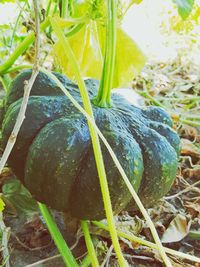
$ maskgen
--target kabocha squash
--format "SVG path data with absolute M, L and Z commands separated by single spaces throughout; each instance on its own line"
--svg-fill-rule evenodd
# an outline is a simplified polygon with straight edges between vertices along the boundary
M 88 126 L 84 117 L 62 93 L 51 79 L 45 74 L 40 72 L 34 84 L 29 100 L 25 119 L 18 136 L 13 150 L 9 158 L 9 164 L 18 178 L 24 183 L 36 199 L 57 210 L 70 212 L 72 216 L 81 219 L 100 219 L 105 218 L 104 208 Z M 132 105 L 117 93 L 111 94 L 112 108 L 103 108 L 93 105 L 93 109 L 96 123 L 110 144 L 131 182 L 145 206 L 151 205 L 168 192 L 176 176 L 177 163 L 180 141 L 178 136 L 172 128 L 172 122 L 169 116 L 163 109 L 156 107 L 151 107 L 143 110 Z M 115 215 L 125 208 L 135 208 L 135 205 L 124 182 L 103 143 L 102 149 L 113 208 Z M 32 70 L 27 70 L 16 77 L 11 85 L 7 98 L 6 112 L 2 127 L 2 148 L 6 144 L 14 125 L 22 100 L 24 82 L 30 75 Z M 77 85 L 72 82 L 62 75 L 55 73 L 58 78 L 75 98 L 78 102 L 82 103 Z M 91 101 L 96 96 L 99 83 L 95 80 L 89 79 L 85 81 Z
M 23 182 L 37 200 L 57 210 L 63 211 L 78 219 L 100 219 L 105 218 L 105 212 L 89 129 L 85 118 L 59 89 L 55 82 L 47 74 L 40 72 L 33 86 L 26 111 L 26 117 L 18 135 L 14 148 L 9 158 L 9 164 L 18 178 Z M 104 61 L 100 84 L 97 80 L 89 79 L 84 81 L 91 101 L 95 120 L 97 125 L 113 149 L 127 176 L 145 206 L 151 205 L 168 192 L 175 178 L 176 174 L 180 141 L 178 135 L 173 131 L 171 119 L 163 109 L 155 107 L 151 107 L 144 110 L 134 106 L 117 93 L 111 93 L 115 59 L 116 35 L 116 1 L 108 1 L 108 8 L 106 24 L 106 39 Z M 112 205 L 115 215 L 124 209 L 137 208 L 119 172 L 106 148 L 102 142 L 102 150 Z M 15 78 L 7 95 L 5 106 L 5 115 L 2 127 L 2 147 L 4 148 L 14 126 L 22 101 L 24 83 L 30 76 L 32 70 L 27 70 Z M 83 102 L 77 85 L 61 74 L 53 73 L 82 106 Z M 53 29 L 59 30 L 54 20 L 51 20 Z M 74 63 L 74 69 L 78 72 L 78 66 Z M 80 77 L 79 83 L 83 85 Z M 58 36 L 62 36 L 61 30 Z

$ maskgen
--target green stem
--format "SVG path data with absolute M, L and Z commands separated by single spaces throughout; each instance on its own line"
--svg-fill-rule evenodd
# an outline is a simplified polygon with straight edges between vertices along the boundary
M 61 16 L 62 18 L 66 18 L 67 16 L 68 4 L 68 0 L 62 0 Z
M 88 226 L 88 223 L 85 221 L 81 221 L 81 224 L 84 235 L 87 248 L 91 263 L 93 267 L 99 267 L 99 264 L 93 244 L 90 234 Z
M 81 23 L 77 24 L 72 27 L 67 31 L 65 35 L 66 37 L 70 37 L 74 35 L 82 29 L 82 27 L 86 24 L 84 23 Z M 51 31 L 52 31 L 52 27 L 51 26 L 49 27 L 50 31 L 48 34 L 49 36 Z
M 53 16 L 57 13 L 58 7 L 58 2 L 60 1 L 55 1 L 54 4 L 53 11 L 51 16 Z
M 122 231 L 117 231 L 118 236 L 126 239 L 132 242 L 138 243 L 149 247 L 153 249 L 159 250 L 158 249 L 157 245 L 153 243 L 142 238 L 140 238 L 132 234 L 129 234 Z M 195 256 L 180 252 L 166 247 L 163 247 L 166 253 L 176 256 L 181 257 L 179 258 L 187 259 L 191 261 L 200 263 L 200 258 L 198 258 Z M 92 221 L 92 223 L 98 227 L 107 231 L 109 231 L 109 230 L 108 226 L 103 223 L 96 221 Z M 192 232 L 191 230 L 189 233 L 189 235 L 191 231 Z
M 21 54 L 28 49 L 29 46 L 34 42 L 35 36 L 32 32 L 31 34 L 27 36 L 24 40 L 16 49 L 6 62 L 1 65 L 0 68 L 0 75 L 13 72 L 26 68 L 30 68 L 33 66 L 31 65 L 23 65 L 10 68 Z M 72 36 L 82 29 L 82 27 L 86 24 L 82 23 L 78 23 L 80 24 L 75 25 L 66 33 L 66 37 L 70 37 Z M 41 22 L 41 30 L 45 30 L 50 24 L 49 19 L 48 17 L 42 24 Z
M 80 31 L 85 24 L 86 23 L 79 23 L 81 24 L 74 25 L 65 35 L 66 37 L 70 37 L 74 35 L 75 34 Z
M 112 208 L 110 196 L 104 164 L 100 143 L 99 138 L 97 132 L 90 121 L 88 121 L 89 130 L 92 142 L 94 154 L 98 172 L 102 194 L 104 205 L 106 215 L 110 231 L 111 237 L 115 251 L 117 255 L 120 266 L 128 266 L 123 256 L 118 239 L 114 221 Z M 63 48 L 63 53 L 65 53 L 71 64 L 71 66 L 74 71 L 75 77 L 79 87 L 84 107 L 87 114 L 94 120 L 94 117 L 92 108 L 86 87 L 84 82 L 81 76 L 80 69 L 74 54 L 70 46 L 68 41 L 61 30 L 56 21 L 56 19 L 52 18 L 51 21 L 52 26 Z M 59 87 L 63 88 L 61 83 L 58 83 Z M 56 80 L 52 74 L 52 79 Z M 49 75 L 51 74 L 46 74 Z
M 46 17 L 48 17 L 50 12 L 52 1 L 53 0 L 49 0 L 47 5 L 46 12 Z
M 33 42 L 35 38 L 35 36 L 34 32 L 33 32 L 29 34 L 15 50 L 12 54 L 7 60 L 7 61 L 0 66 L 0 75 L 4 74 L 13 64 L 19 56 L 23 54 L 26 50 Z M 42 30 L 46 29 L 49 25 L 50 23 L 49 18 L 46 18 L 44 22 L 42 24 L 41 22 L 40 29 Z
M 24 69 L 28 69 L 34 67 L 31 65 L 26 64 L 28 65 L 23 65 L 15 66 L 11 68 L 10 68 L 5 72 L 6 74 L 20 71 Z
M 144 97 L 145 98 L 149 99 L 153 104 L 160 107 L 165 108 L 165 106 L 158 101 L 148 93 L 149 92 L 137 90 L 136 92 L 140 95 Z
M 91 262 L 90 259 L 89 255 L 87 254 L 83 260 L 82 261 L 80 267 L 89 267 Z
M 177 116 L 177 119 L 181 118 L 181 117 L 188 120 L 200 121 L 200 116 L 192 114 L 191 115 L 187 112 L 185 113 L 181 112 L 177 112 L 177 110 L 175 113 L 171 112 L 171 113 L 169 112 L 172 117 L 176 116 L 174 117 L 176 118 Z
M 6 92 L 7 92 L 11 81 L 10 76 L 8 74 L 0 76 L 0 80 L 2 83 L 3 87 L 5 91 Z
M 72 0 L 67 0 L 69 1 L 68 6 L 68 8 L 69 16 L 72 17 L 74 16 L 74 1 Z
M 196 240 L 200 240 L 200 229 L 199 231 L 195 230 L 190 230 L 188 236 L 189 237 L 192 239 Z
M 182 119 L 180 118 L 179 120 L 181 123 L 196 127 L 200 127 L 200 122 L 196 121 L 192 121 L 190 118 L 190 120 L 186 119 Z
M 101 80 L 99 89 L 97 97 L 94 100 L 94 104 L 99 106 L 102 107 L 110 107 L 111 105 L 110 100 L 110 96 L 111 92 L 114 73 L 115 60 L 116 50 L 116 29 L 117 7 L 117 1 L 109 0 L 107 0 L 107 18 L 106 25 L 107 23 L 106 32 L 106 45 L 105 52 L 104 61 Z
M 160 100 L 166 100 L 175 102 L 179 102 L 183 103 L 191 101 L 200 101 L 200 96 L 195 96 L 189 97 L 191 96 L 185 96 L 185 98 L 179 98 L 162 96 L 158 98 L 160 98 Z
M 53 219 L 53 218 L 45 204 L 38 203 L 40 210 L 46 223 L 50 233 L 61 255 L 66 265 L 67 266 L 78 267 L 78 263 L 76 261 L 67 245 L 60 232 L 56 224 Z

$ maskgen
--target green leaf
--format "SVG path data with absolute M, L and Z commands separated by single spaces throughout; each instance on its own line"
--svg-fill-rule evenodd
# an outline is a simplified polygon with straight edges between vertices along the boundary
M 0 212 L 2 212 L 4 210 L 5 204 L 3 200 L 2 199 L 1 197 L 0 199 Z
M 83 21 L 80 20 L 82 19 L 76 19 L 70 18 L 64 19 L 57 16 L 54 18 L 56 18 L 57 24 L 58 24 L 60 28 L 68 28 L 77 24 Z
M 113 88 L 118 88 L 126 86 L 131 82 L 133 78 L 137 76 L 143 68 L 147 58 L 146 57 L 132 38 L 127 34 L 123 31 L 121 27 L 118 27 L 117 30 L 116 54 L 115 66 L 113 84 Z M 104 51 L 105 39 L 105 32 L 104 28 L 100 26 L 98 29 L 99 31 L 99 38 L 101 46 L 102 51 Z
M 183 18 L 181 19 L 186 19 L 190 14 L 193 8 L 194 2 L 194 0 L 173 0 L 176 4 L 178 8 L 178 11 L 180 15 Z
M 9 179 L 3 186 L 2 191 L 5 198 L 6 199 L 9 201 L 18 212 L 25 214 L 33 213 L 38 211 L 38 207 L 37 203 L 32 197 L 29 191 L 23 186 L 19 180 L 15 179 Z
M 83 27 L 80 31 L 73 36 L 69 38 L 69 42 L 72 49 L 75 55 L 77 61 L 80 67 L 81 72 L 82 76 L 92 77 L 95 78 L 100 79 L 101 72 L 102 68 L 102 57 L 98 39 L 98 34 L 95 27 L 95 23 L 91 22 Z M 70 62 L 63 50 L 61 41 L 58 41 L 54 46 L 54 50 L 56 59 L 63 71 L 69 78 L 74 79 L 74 73 L 71 67 Z
M 104 51 L 105 39 L 105 27 L 100 25 L 96 28 L 96 22 L 91 22 L 85 26 L 77 33 L 73 36 L 69 38 L 69 42 L 72 49 L 79 64 L 82 76 L 95 78 L 100 80 L 102 69 L 102 60 Z M 114 76 L 113 87 L 117 88 L 119 87 L 126 86 L 141 70 L 146 62 L 146 58 L 135 42 L 119 27 L 117 31 L 116 59 Z M 57 62 L 60 66 L 63 71 L 69 78 L 74 79 L 74 74 L 69 63 L 68 59 L 63 51 L 62 45 L 59 40 L 54 46 L 54 53 Z
M 4 3 L 2 4 L 10 2 L 15 2 L 15 0 L 1 0 L 1 3 Z
M 144 66 L 144 65 L 146 61 L 146 57 L 145 56 L 137 45 L 132 39 L 132 38 L 125 33 L 121 28 L 117 28 L 117 39 L 116 54 L 115 69 L 113 83 L 113 87 L 115 88 L 119 88 L 125 86 L 132 81 L 132 79 L 138 75 Z
M 71 3 L 73 10 L 73 14 L 71 15 L 75 18 L 84 16 L 88 16 L 89 14 L 89 10 L 90 12 L 91 5 L 90 1 L 74 0 L 72 4 Z

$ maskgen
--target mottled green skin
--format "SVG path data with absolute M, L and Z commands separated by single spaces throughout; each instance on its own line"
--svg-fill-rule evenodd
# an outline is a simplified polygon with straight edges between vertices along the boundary
M 65 97 L 55 96 L 51 97 L 47 96 L 33 96 L 29 98 L 29 102 L 26 113 L 26 117 L 17 138 L 17 141 L 10 155 L 9 160 L 9 164 L 10 166 L 18 177 L 23 180 L 24 176 L 24 169 L 28 150 L 38 132 L 48 123 L 52 121 L 65 115 L 70 110 L 75 110 L 73 104 L 69 102 L 68 98 L 62 99 Z M 18 100 L 9 107 L 4 120 L 2 128 L 3 134 L 2 145 L 5 146 L 8 138 L 12 130 L 21 105 L 21 100 Z
M 39 96 L 36 85 L 33 93 L 38 96 L 30 96 L 25 120 L 21 129 L 12 153 L 9 159 L 9 163 L 13 170 L 31 192 L 36 199 L 57 210 L 70 212 L 75 217 L 81 219 L 104 219 L 105 214 L 93 150 L 87 123 L 84 117 L 72 104 L 67 97 L 62 95 Z M 152 204 L 168 192 L 176 176 L 177 160 L 180 148 L 180 139 L 171 127 L 172 123 L 170 118 L 163 109 L 153 107 L 143 110 L 132 105 L 115 92 L 112 96 L 112 108 L 105 109 L 93 106 L 96 123 L 110 144 L 126 173 L 131 183 L 139 195 L 143 203 L 147 206 Z M 113 208 L 116 214 L 125 208 L 132 209 L 137 208 L 131 196 L 108 152 L 103 143 L 102 149 Z M 8 109 L 3 124 L 3 145 L 4 147 L 12 129 L 22 100 L 17 100 Z M 90 79 L 85 82 L 91 99 L 96 95 L 98 87 L 98 81 Z M 68 84 L 62 82 L 74 96 L 78 102 L 82 103 L 77 87 L 68 80 Z M 40 80 L 39 90 L 42 85 Z
M 36 95 L 41 96 L 46 95 L 51 96 L 60 95 L 64 95 L 64 93 L 62 92 L 51 78 L 45 74 L 41 72 L 39 72 L 33 85 L 31 90 L 30 95 Z M 32 71 L 31 69 L 27 69 L 18 75 L 12 82 L 7 93 L 6 100 L 6 108 L 8 107 L 14 102 L 22 97 L 23 97 L 24 91 L 24 81 L 28 81 L 31 77 Z M 66 77 L 63 75 L 58 73 L 54 73 L 61 83 L 66 87 L 73 87 L 77 89 L 77 85 L 75 84 Z

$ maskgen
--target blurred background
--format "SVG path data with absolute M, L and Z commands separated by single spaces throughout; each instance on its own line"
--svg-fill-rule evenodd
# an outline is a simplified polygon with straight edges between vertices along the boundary
M 189 56 L 195 64 L 200 64 L 200 53 L 198 52 L 200 47 L 200 25 L 199 21 L 200 13 L 200 1 L 197 0 L 191 15 L 184 21 L 179 15 L 176 7 L 172 0 L 158 1 L 160 0 L 143 0 L 140 4 L 136 5 L 136 3 L 128 12 L 123 21 L 123 28 L 136 42 L 145 54 L 148 56 L 149 60 L 166 61 L 172 60 L 176 58 L 180 52 L 184 54 L 184 50 L 189 49 Z M 19 5 L 16 3 L 0 3 L 0 29 L 3 35 L 3 26 L 10 24 L 12 28 L 19 14 Z

